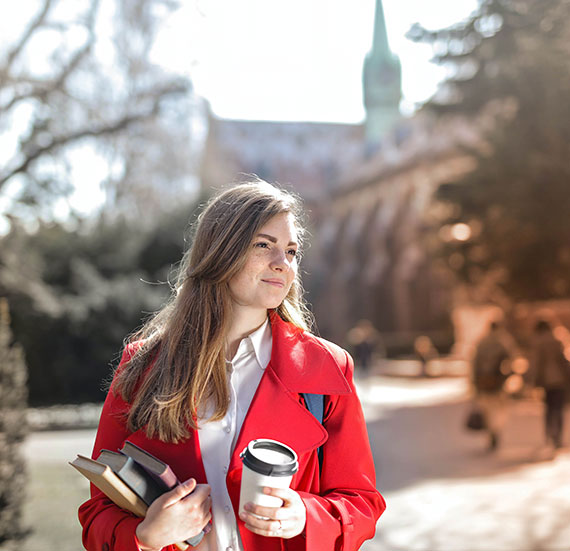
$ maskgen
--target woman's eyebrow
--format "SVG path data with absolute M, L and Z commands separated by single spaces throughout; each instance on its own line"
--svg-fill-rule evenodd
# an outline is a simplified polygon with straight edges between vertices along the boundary
M 257 237 L 261 237 L 266 239 L 272 242 L 273 243 L 277 243 L 278 239 L 275 237 L 268 234 L 261 233 L 257 233 Z M 298 245 L 296 242 L 290 241 L 287 246 L 296 246 Z

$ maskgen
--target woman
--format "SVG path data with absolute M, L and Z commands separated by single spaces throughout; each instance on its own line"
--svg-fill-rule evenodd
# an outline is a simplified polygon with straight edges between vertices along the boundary
M 155 551 L 194 536 L 213 518 L 213 528 L 197 549 L 223 551 L 324 550 L 354 550 L 374 534 L 376 521 L 386 506 L 375 486 L 375 473 L 361 407 L 352 382 L 353 363 L 346 351 L 308 333 L 308 314 L 302 303 L 298 264 L 303 232 L 300 223 L 300 206 L 293 196 L 267 183 L 260 181 L 232 187 L 214 198 L 198 219 L 193 245 L 184 257 L 172 301 L 139 331 L 125 349 L 104 406 L 93 453 L 95 458 L 103 448 L 117 450 L 127 438 L 169 464 L 184 483 L 153 502 L 144 519 L 137 518 L 117 507 L 94 487 L 91 499 L 80 507 L 84 546 L 90 551 Z M 244 514 L 237 516 L 242 466 L 239 454 L 254 438 L 271 438 L 292 447 L 299 456 L 299 469 L 287 490 L 265 489 L 284 501 L 280 508 L 249 506 Z M 322 424 L 305 408 L 302 392 L 325 395 L 325 409 Z M 322 447 L 322 467 L 316 451 Z

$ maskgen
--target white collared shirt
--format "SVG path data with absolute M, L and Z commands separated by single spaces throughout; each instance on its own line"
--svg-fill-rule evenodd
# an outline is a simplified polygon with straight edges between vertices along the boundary
M 244 420 L 256 390 L 271 357 L 272 341 L 271 327 L 268 319 L 261 327 L 241 340 L 237 351 L 231 362 L 227 362 L 229 378 L 230 402 L 226 416 L 222 420 L 203 423 L 198 432 L 201 454 L 208 483 L 211 487 L 213 528 L 206 538 L 204 551 L 243 551 L 236 520 L 226 484 L 226 477 L 231 457 Z

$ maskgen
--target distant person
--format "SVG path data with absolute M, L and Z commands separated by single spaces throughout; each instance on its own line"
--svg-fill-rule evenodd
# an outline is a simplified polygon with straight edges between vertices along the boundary
M 169 464 L 183 483 L 155 500 L 149 507 L 145 518 L 137 518 L 114 504 L 93 486 L 91 498 L 80 507 L 79 516 L 83 529 L 83 544 L 88 551 L 175 551 L 174 543 L 198 535 L 212 518 L 212 528 L 198 547 L 202 551 L 256 551 L 357 549 L 374 534 L 377 521 L 386 504 L 376 488 L 374 464 L 361 405 L 353 383 L 353 360 L 343 349 L 310 333 L 308 312 L 303 304 L 298 266 L 302 242 L 301 205 L 294 195 L 266 182 L 259 181 L 232 186 L 213 197 L 198 218 L 191 247 L 184 256 L 175 288 L 167 305 L 128 340 L 103 408 L 92 455 L 97 457 L 102 449 L 119 450 L 128 439 Z M 269 507 L 248 503 L 243 513 L 238 511 L 242 471 L 241 453 L 252 439 L 269 438 L 287 444 L 298 453 L 299 468 L 288 489 L 265 487 L 265 492 L 281 499 L 281 506 Z M 318 421 L 308 409 L 305 397 L 310 392 L 324 397 L 324 412 Z
M 378 348 L 384 354 L 384 345 L 379 333 L 375 328 L 371 321 L 367 319 L 361 319 L 349 332 L 347 338 L 353 354 L 356 367 L 364 374 L 368 374 L 370 370 L 373 361 L 374 355 Z
M 427 366 L 430 361 L 438 356 L 438 352 L 430 338 L 425 335 L 421 335 L 414 340 L 414 351 L 417 358 L 420 362 L 420 377 L 426 377 L 428 374 Z
M 544 401 L 545 405 L 544 418 L 545 435 L 547 444 L 553 445 L 556 449 L 562 447 L 563 421 L 563 412 L 570 376 L 569 363 L 564 354 L 563 346 L 553 333 L 550 323 L 544 320 L 539 320 L 535 326 L 530 358 L 531 372 L 534 377 L 535 385 L 544 389 Z
M 475 401 L 481 409 L 484 415 L 486 428 L 489 434 L 489 449 L 494 450 L 498 447 L 501 435 L 506 419 L 507 397 L 503 390 L 503 386 L 508 374 L 508 369 L 505 364 L 510 357 L 509 349 L 501 337 L 499 324 L 493 320 L 490 325 L 487 333 L 477 344 L 472 366 L 472 381 L 475 392 Z

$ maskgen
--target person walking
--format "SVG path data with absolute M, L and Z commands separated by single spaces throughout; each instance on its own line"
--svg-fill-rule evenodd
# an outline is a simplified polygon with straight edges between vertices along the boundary
M 550 323 L 545 320 L 539 320 L 536 324 L 534 330 L 534 337 L 531 349 L 530 365 L 536 386 L 544 389 L 544 424 L 546 443 L 557 449 L 562 446 L 563 422 L 563 412 L 566 399 L 566 394 L 570 381 L 569 363 L 564 354 L 563 345 L 554 335 Z
M 198 218 L 193 243 L 181 262 L 178 280 L 169 303 L 128 340 L 104 405 L 93 451 L 94 458 L 104 448 L 117 451 L 127 439 L 168 463 L 183 483 L 154 501 L 143 520 L 121 509 L 93 486 L 90 498 L 78 509 L 87 551 L 174 551 L 174 544 L 199 534 L 211 520 L 212 528 L 197 547 L 201 551 L 311 551 L 356 550 L 375 533 L 376 521 L 385 509 L 385 501 L 376 488 L 375 470 L 362 410 L 353 382 L 353 362 L 347 351 L 310 333 L 310 317 L 304 305 L 298 267 L 303 239 L 300 202 L 292 195 L 262 180 L 234 186 L 216 195 Z M 288 489 L 265 488 L 265 492 L 282 500 L 282 507 L 264 507 L 249 503 L 243 513 L 238 512 L 242 466 L 240 454 L 252 439 L 270 438 L 290 446 L 298 455 L 299 467 Z M 324 395 L 324 414 L 321 422 L 306 408 L 304 393 Z
M 493 451 L 498 447 L 502 431 L 506 421 L 506 414 L 507 398 L 503 390 L 503 385 L 508 375 L 508 369 L 506 363 L 510 356 L 509 351 L 500 334 L 500 327 L 497 321 L 490 322 L 488 333 L 477 344 L 472 366 L 472 382 L 475 394 L 475 402 L 482 412 L 485 422 L 485 427 L 489 435 L 489 450 Z
M 375 354 L 378 353 L 382 357 L 386 357 L 384 344 L 379 332 L 376 329 L 371 321 L 367 319 L 362 319 L 347 333 L 347 340 L 355 361 L 355 365 L 358 371 L 365 376 L 369 374 L 372 369 Z

